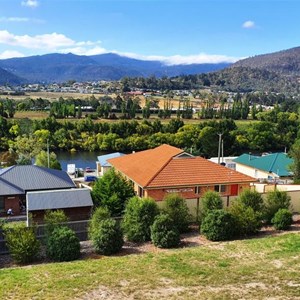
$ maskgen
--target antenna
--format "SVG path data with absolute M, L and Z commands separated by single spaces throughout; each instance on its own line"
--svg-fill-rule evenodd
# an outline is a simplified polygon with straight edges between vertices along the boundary
M 220 160 L 221 150 L 221 141 L 223 133 L 218 133 L 219 137 L 218 152 L 218 164 L 220 164 Z

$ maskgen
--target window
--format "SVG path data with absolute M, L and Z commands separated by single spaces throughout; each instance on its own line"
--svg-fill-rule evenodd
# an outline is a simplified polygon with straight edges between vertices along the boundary
M 0 196 L 0 212 L 1 212 L 5 211 L 4 198 L 3 196 Z
M 138 195 L 139 197 L 143 197 L 144 192 L 143 189 L 144 188 L 138 187 Z
M 195 194 L 200 194 L 200 190 L 201 191 L 199 186 L 196 186 L 194 190 Z
M 214 187 L 214 191 L 222 193 L 225 193 L 226 191 L 226 185 L 215 185 Z

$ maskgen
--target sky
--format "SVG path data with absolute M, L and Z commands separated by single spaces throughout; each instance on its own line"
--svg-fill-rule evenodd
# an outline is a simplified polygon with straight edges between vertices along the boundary
M 160 60 L 170 65 L 175 64 L 232 62 L 245 57 L 274 52 L 299 46 L 300 10 L 300 0 L 140 0 L 0 0 L 0 59 L 38 55 L 50 53 L 72 53 L 80 55 L 93 55 L 111 52 L 134 58 L 149 60 Z

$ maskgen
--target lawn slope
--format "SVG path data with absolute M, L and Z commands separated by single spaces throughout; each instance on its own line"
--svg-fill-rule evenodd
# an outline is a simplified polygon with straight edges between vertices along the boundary
M 45 264 L 0 270 L 0 299 L 144 299 L 235 299 L 239 298 L 248 299 L 260 299 L 264 298 L 281 299 L 297 299 L 300 294 L 300 234 L 296 233 L 279 236 L 218 243 L 210 243 L 199 247 L 161 251 L 147 254 L 109 257 L 84 260 L 74 262 Z

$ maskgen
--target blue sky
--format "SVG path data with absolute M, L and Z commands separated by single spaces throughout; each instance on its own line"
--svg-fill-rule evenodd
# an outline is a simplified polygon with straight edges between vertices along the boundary
M 50 53 L 71 53 L 83 55 L 91 55 L 112 52 L 140 59 L 158 59 L 170 64 L 234 61 L 240 58 L 273 52 L 299 46 L 300 10 L 300 1 L 296 0 L 185 0 L 0 0 L 0 58 L 20 57 Z

